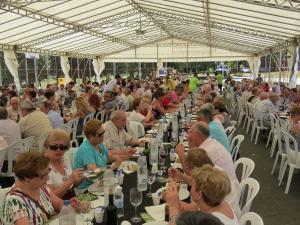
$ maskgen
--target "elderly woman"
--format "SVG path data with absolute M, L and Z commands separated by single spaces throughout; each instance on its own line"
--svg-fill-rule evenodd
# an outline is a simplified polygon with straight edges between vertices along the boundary
M 133 149 L 129 149 L 121 151 L 117 150 L 112 150 L 108 151 L 108 149 L 104 146 L 103 142 L 104 130 L 101 121 L 95 119 L 91 119 L 93 120 L 88 121 L 84 128 L 84 132 L 86 137 L 83 141 L 78 150 L 75 157 L 75 168 L 83 168 L 86 170 L 94 171 L 96 168 L 105 167 L 110 160 L 116 161 L 113 167 L 114 168 L 118 167 L 123 160 L 129 158 L 135 152 Z M 78 187 L 82 189 L 87 188 L 87 187 L 92 184 L 91 181 L 86 180 Z
M 48 185 L 57 196 L 63 199 L 69 199 L 75 196 L 74 187 L 78 185 L 82 182 L 84 178 L 82 169 L 77 169 L 73 171 L 69 160 L 65 154 L 69 147 L 70 139 L 69 134 L 65 131 L 61 129 L 55 129 L 50 132 L 45 142 L 45 146 L 47 150 L 46 155 L 50 160 L 50 165 L 51 171 L 49 174 L 49 179 L 47 183 Z
M 226 108 L 226 105 L 224 103 L 220 102 L 216 102 L 215 104 L 214 102 L 214 114 L 215 112 L 214 118 L 220 120 L 224 128 L 225 129 L 233 124 L 231 124 L 230 116 Z
M 14 171 L 17 178 L 15 184 L 5 197 L 0 213 L 0 224 L 11 225 L 24 225 L 30 224 L 41 225 L 47 222 L 50 217 L 60 210 L 63 206 L 63 200 L 57 197 L 47 186 L 47 181 L 51 170 L 49 166 L 49 159 L 43 153 L 37 152 L 27 152 L 19 155 L 14 166 Z M 77 203 L 75 199 L 72 199 L 73 204 Z
M 51 90 L 47 90 L 44 95 L 50 103 L 51 103 L 52 107 L 51 109 L 58 112 L 59 113 L 60 113 L 60 109 L 58 104 L 56 100 L 55 92 Z
M 133 106 L 133 111 L 129 113 L 129 117 L 128 118 L 129 122 L 132 121 L 140 122 L 141 123 L 146 127 L 150 127 L 154 124 L 152 122 L 151 124 L 152 114 L 152 106 L 144 103 L 141 98 L 135 98 L 133 101 L 132 108 Z M 145 108 L 147 109 L 147 113 L 145 117 L 142 113 L 143 110 L 144 112 Z
M 84 97 L 79 97 L 77 98 L 76 98 L 75 102 L 77 110 L 70 118 L 70 116 L 66 116 L 63 118 L 67 121 L 69 121 L 72 119 L 80 117 L 79 118 L 76 134 L 81 136 L 83 129 L 84 118 L 88 115 L 95 112 L 95 109 L 92 108 Z
M 228 203 L 224 200 L 227 194 L 229 194 L 231 190 L 229 177 L 222 171 L 209 165 L 206 165 L 201 168 L 194 169 L 192 175 L 192 180 L 191 197 L 193 201 L 191 204 L 194 205 L 194 210 L 189 211 L 196 211 L 200 209 L 202 211 L 213 215 L 226 225 L 239 225 L 238 220 L 236 216 L 231 208 Z M 179 195 L 177 185 L 174 181 L 168 188 L 165 195 L 167 203 L 169 206 L 169 211 L 170 221 L 174 221 L 180 210 L 185 208 L 181 206 L 181 202 L 179 200 Z

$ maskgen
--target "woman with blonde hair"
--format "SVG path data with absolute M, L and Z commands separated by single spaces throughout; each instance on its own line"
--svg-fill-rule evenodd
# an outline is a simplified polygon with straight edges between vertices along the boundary
M 47 138 L 45 142 L 46 151 L 46 155 L 50 161 L 49 167 L 51 168 L 51 172 L 49 174 L 49 179 L 47 183 L 54 193 L 59 197 L 66 200 L 76 196 L 74 189 L 74 187 L 80 184 L 84 180 L 83 171 L 82 169 L 77 169 L 73 171 L 72 168 L 71 163 L 66 155 L 66 151 L 68 151 L 70 143 L 70 137 L 68 133 L 64 130 L 60 129 L 54 129 L 49 133 Z
M 229 178 L 225 172 L 213 167 L 210 165 L 206 165 L 204 166 L 193 170 L 192 175 L 193 180 L 192 181 L 191 197 L 193 201 L 194 206 L 195 206 L 193 211 L 201 210 L 201 211 L 212 214 L 219 219 L 226 225 L 238 225 L 238 220 L 236 216 L 228 203 L 224 201 L 226 196 L 231 192 L 231 187 Z M 167 203 L 169 206 L 169 215 L 171 221 L 176 219 L 176 217 L 180 211 L 181 205 L 180 207 L 179 195 L 177 187 L 177 184 L 174 182 L 169 185 L 165 195 Z

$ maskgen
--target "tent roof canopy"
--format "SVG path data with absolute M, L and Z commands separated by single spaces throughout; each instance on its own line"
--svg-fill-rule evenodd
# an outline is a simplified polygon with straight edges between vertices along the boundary
M 0 5 L 0 49 L 13 49 L 24 52 L 37 52 L 56 55 L 67 55 L 81 57 L 100 57 L 107 61 L 133 61 L 142 60 L 149 61 L 166 60 L 181 61 L 187 58 L 197 61 L 210 58 L 211 60 L 221 58 L 243 58 L 249 56 L 264 54 L 270 51 L 288 47 L 297 43 L 300 32 L 300 1 L 284 0 L 187 0 L 68 0 L 1 0 Z

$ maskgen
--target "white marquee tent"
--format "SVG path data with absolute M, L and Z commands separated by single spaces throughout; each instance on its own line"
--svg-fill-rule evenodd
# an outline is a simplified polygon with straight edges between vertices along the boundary
M 44 54 L 86 58 L 96 58 L 103 62 L 154 62 L 219 61 L 243 59 L 249 61 L 254 73 L 257 69 L 258 57 L 286 48 L 298 46 L 300 31 L 300 0 L 290 0 L 167 0 L 12 0 L 0 0 L 0 50 L 10 50 L 21 52 L 36 52 Z

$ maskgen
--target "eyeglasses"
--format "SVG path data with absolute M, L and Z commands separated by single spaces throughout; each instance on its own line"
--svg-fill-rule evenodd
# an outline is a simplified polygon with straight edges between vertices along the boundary
M 57 151 L 59 149 L 63 151 L 65 151 L 69 149 L 69 146 L 67 145 L 57 144 L 55 145 L 49 145 L 49 149 L 53 151 Z
M 95 135 L 99 137 L 99 138 L 104 135 L 105 131 L 102 132 L 98 134 Z
M 43 179 L 47 177 L 51 171 L 51 167 L 50 169 L 49 167 L 47 172 L 43 174 L 37 175 L 38 178 Z

